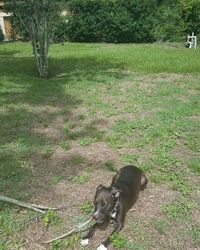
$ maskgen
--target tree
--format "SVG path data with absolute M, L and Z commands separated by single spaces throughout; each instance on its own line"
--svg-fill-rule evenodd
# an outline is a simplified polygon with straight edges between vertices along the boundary
M 60 10 L 59 5 L 60 1 L 44 0 L 23 0 L 19 1 L 13 0 L 7 0 L 5 3 L 5 7 L 6 11 L 11 13 L 13 18 L 19 19 L 22 26 L 32 43 L 33 53 L 36 59 L 39 76 L 45 78 L 48 76 L 48 55 L 49 47 L 52 36 L 54 30 L 55 24 L 57 18 L 60 14 Z
M 194 31 L 195 35 L 199 35 L 200 33 L 200 0 L 179 0 L 180 9 L 181 9 L 182 18 L 184 22 L 185 26 L 185 34 L 190 34 Z

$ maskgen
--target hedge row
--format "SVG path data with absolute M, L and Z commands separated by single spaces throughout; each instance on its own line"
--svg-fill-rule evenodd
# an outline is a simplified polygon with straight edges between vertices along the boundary
M 114 42 L 118 43 L 129 42 L 152 42 L 154 39 L 153 30 L 154 18 L 157 4 L 155 0 L 133 0 L 118 0 L 114 1 L 102 0 L 75 0 L 70 2 L 68 6 L 71 14 L 68 24 L 67 30 L 68 37 L 70 41 L 87 42 Z
M 198 36 L 200 33 L 200 0 L 69 0 L 62 0 L 63 4 L 61 8 L 66 10 L 67 15 L 58 17 L 55 21 L 55 27 L 52 42 L 61 42 L 65 41 L 80 42 L 101 42 L 124 43 L 134 42 L 137 43 L 143 43 L 152 42 L 157 40 L 183 42 L 186 36 L 193 32 Z M 14 18 L 12 20 L 13 27 L 19 38 L 19 36 L 24 40 L 29 40 L 28 34 L 24 29 L 18 19 Z

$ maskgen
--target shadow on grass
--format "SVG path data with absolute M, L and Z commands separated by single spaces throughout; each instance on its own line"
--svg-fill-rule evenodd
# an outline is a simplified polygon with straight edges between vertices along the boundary
M 32 184 L 37 177 L 41 181 L 49 173 L 48 166 L 48 162 L 41 158 L 40 151 L 46 147 L 54 147 L 55 141 L 50 138 L 45 134 L 38 133 L 33 129 L 36 124 L 43 128 L 47 127 L 52 121 L 56 121 L 56 117 L 63 116 L 65 118 L 70 119 L 74 109 L 82 105 L 82 97 L 77 95 L 76 91 L 70 92 L 70 86 L 82 84 L 85 79 L 92 85 L 106 80 L 107 77 L 112 77 L 119 80 L 125 76 L 117 71 L 116 65 L 111 65 L 108 61 L 100 62 L 96 59 L 92 57 L 74 58 L 71 57 L 58 60 L 51 58 L 50 63 L 51 79 L 42 79 L 38 78 L 34 58 L 20 57 L 0 57 L 1 71 L 0 106 L 2 109 L 0 115 L 0 181 L 0 192 L 8 195 L 23 196 L 23 191 L 31 195 L 32 190 L 27 190 L 30 178 Z
M 18 50 L 8 50 L 4 49 L 6 50 L 1 50 L 0 55 L 0 59 L 2 57 L 9 56 L 13 56 L 21 52 Z

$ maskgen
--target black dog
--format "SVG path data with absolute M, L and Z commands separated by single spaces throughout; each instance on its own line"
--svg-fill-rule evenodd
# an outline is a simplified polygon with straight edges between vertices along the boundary
M 94 201 L 95 211 L 93 217 L 97 222 L 91 227 L 89 232 L 86 237 L 81 240 L 81 245 L 83 246 L 87 245 L 94 234 L 96 229 L 105 230 L 111 221 L 115 224 L 114 230 L 111 234 L 96 250 L 106 250 L 111 241 L 110 236 L 118 232 L 123 228 L 126 214 L 133 205 L 137 200 L 139 196 L 139 191 L 144 189 L 146 186 L 148 181 L 146 177 L 141 170 L 134 166 L 129 165 L 124 167 L 120 169 L 118 173 L 114 176 L 110 187 L 105 187 L 101 185 L 97 187 L 95 196 Z

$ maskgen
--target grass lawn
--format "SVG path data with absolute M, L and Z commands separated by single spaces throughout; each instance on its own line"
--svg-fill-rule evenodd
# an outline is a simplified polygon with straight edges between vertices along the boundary
M 137 250 L 162 249 L 200 249 L 200 213 L 199 209 L 200 163 L 200 50 L 195 50 L 156 44 L 149 45 L 77 44 L 52 45 L 50 49 L 50 79 L 38 79 L 30 44 L 26 43 L 5 43 L 0 45 L 0 194 L 25 201 L 51 206 L 61 206 L 66 207 L 56 213 L 48 212 L 43 218 L 36 213 L 0 202 L 0 250 L 21 249 L 36 250 L 51 249 L 82 249 L 79 245 L 79 235 L 55 243 L 48 247 L 41 243 L 50 238 L 66 232 L 79 223 L 85 221 L 92 211 L 92 202 L 96 186 L 100 184 L 109 185 L 115 170 L 126 164 L 134 164 L 145 171 L 149 179 L 148 188 L 141 194 L 134 211 L 128 213 L 125 226 L 119 236 L 113 238 L 113 245 L 108 249 L 133 249 Z M 102 233 L 97 233 L 89 246 L 83 249 L 96 249 L 102 239 Z

